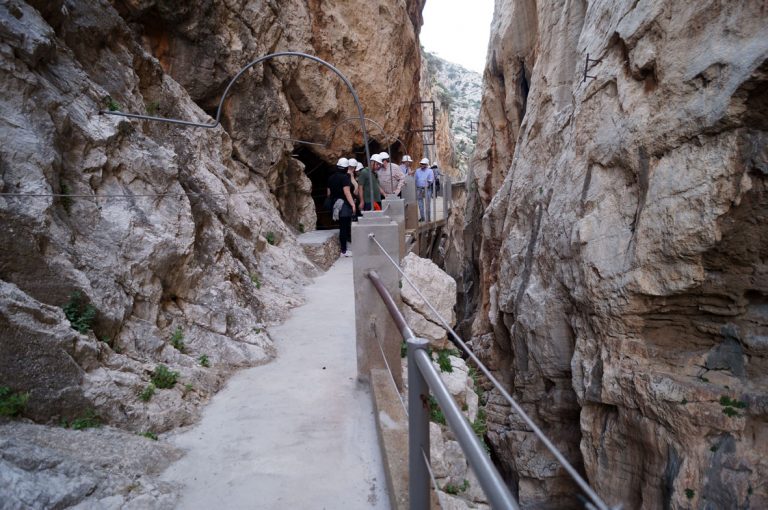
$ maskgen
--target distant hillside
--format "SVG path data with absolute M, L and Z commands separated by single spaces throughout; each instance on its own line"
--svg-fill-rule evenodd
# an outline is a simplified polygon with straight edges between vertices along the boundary
M 466 173 L 469 160 L 475 148 L 476 132 L 471 132 L 470 122 L 476 122 L 479 116 L 482 88 L 482 75 L 461 66 L 442 59 L 436 55 L 425 51 L 423 56 L 427 66 L 427 71 L 434 81 L 433 89 L 441 103 L 449 106 L 451 120 L 450 125 L 455 151 L 454 158 L 456 166 L 462 173 Z

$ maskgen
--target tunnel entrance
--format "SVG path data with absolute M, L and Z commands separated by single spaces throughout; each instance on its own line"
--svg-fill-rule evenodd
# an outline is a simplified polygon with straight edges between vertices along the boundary
M 293 156 L 304 164 L 304 173 L 310 180 L 312 184 L 312 189 L 311 193 L 315 208 L 317 219 L 316 230 L 334 229 L 339 227 L 338 222 L 334 222 L 330 211 L 326 211 L 323 207 L 326 196 L 329 177 L 336 171 L 336 158 L 331 162 L 326 161 L 306 146 L 299 146 L 293 150 Z M 365 165 L 366 161 L 364 149 L 362 145 L 350 151 L 340 151 L 339 157 L 353 157 Z M 381 149 L 379 143 L 370 139 L 369 146 L 372 155 L 386 149 Z

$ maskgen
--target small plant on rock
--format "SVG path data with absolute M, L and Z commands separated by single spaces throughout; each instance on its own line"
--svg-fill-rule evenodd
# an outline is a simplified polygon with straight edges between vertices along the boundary
M 152 382 L 157 388 L 164 389 L 173 388 L 178 380 L 179 372 L 173 371 L 163 364 L 158 364 L 154 371 L 151 378 Z
M 71 429 L 78 430 L 83 430 L 89 428 L 96 428 L 101 427 L 102 424 L 101 419 L 94 411 L 93 409 L 88 409 L 79 417 L 74 419 L 69 425 Z
M 276 243 L 276 236 L 274 232 L 272 231 L 268 231 L 265 235 L 265 237 L 267 241 L 270 245 L 275 245 Z
M 444 425 L 446 424 L 446 420 L 443 412 L 438 403 L 436 399 L 433 395 L 429 395 L 430 420 L 436 423 Z
M 96 316 L 97 311 L 95 307 L 88 303 L 84 302 L 82 294 L 78 291 L 75 291 L 70 294 L 69 300 L 64 304 L 62 308 L 66 316 L 70 323 L 72 328 L 83 334 L 92 329 L 92 324 Z
M 180 326 L 176 328 L 171 337 L 170 340 L 171 345 L 179 351 L 183 353 L 185 349 L 184 337 L 183 332 Z
M 211 366 L 210 363 L 208 356 L 206 354 L 202 354 L 198 359 L 198 361 L 201 366 L 206 367 L 206 368 Z
M 250 273 L 249 275 L 252 282 L 257 289 L 261 289 L 261 282 L 258 274 L 254 273 Z
M 437 352 L 437 362 L 439 367 L 442 372 L 449 373 L 453 373 L 453 368 L 451 363 L 450 356 L 458 354 L 455 350 L 445 349 Z
M 149 383 L 139 394 L 139 399 L 145 402 L 149 402 L 154 394 L 155 394 L 156 388 L 155 384 Z
M 25 392 L 14 392 L 8 387 L 0 386 L 0 416 L 12 417 L 19 416 L 24 410 L 28 401 L 29 394 Z
M 737 410 L 738 409 L 745 409 L 748 405 L 744 402 L 739 400 L 733 399 L 725 395 L 720 398 L 719 402 L 722 407 L 723 405 L 723 413 L 730 417 L 736 417 L 741 416 Z
M 464 479 L 462 485 L 456 485 L 449 483 L 443 487 L 443 491 L 447 493 L 452 495 L 456 495 L 461 492 L 465 492 L 469 489 L 470 484 L 468 480 Z
M 112 112 L 121 110 L 121 105 L 115 101 L 110 95 L 104 97 L 104 102 L 108 110 Z
M 150 431 L 146 431 L 146 432 L 139 434 L 142 436 L 152 440 L 157 441 L 158 439 L 158 437 L 156 433 Z
M 692 500 L 695 495 L 695 491 L 689 488 L 686 488 L 685 491 L 684 491 L 687 498 L 687 499 Z

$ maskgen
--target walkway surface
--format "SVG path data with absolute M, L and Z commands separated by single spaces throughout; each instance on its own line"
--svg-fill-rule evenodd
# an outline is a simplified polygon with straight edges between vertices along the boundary
M 185 485 L 178 507 L 184 509 L 226 508 L 231 509 L 387 509 L 389 505 L 369 388 L 357 382 L 352 265 L 352 258 L 340 260 L 306 289 L 306 304 L 293 310 L 285 324 L 269 329 L 279 352 L 274 362 L 237 373 L 205 409 L 200 423 L 173 439 L 174 443 L 188 453 L 163 474 L 163 479 Z

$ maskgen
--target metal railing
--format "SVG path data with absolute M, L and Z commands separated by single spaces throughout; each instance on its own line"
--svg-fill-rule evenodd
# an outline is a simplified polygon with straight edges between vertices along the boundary
M 408 405 L 407 410 L 409 429 L 409 489 L 410 509 L 426 509 L 430 507 L 430 484 L 432 479 L 429 464 L 430 441 L 429 436 L 429 394 L 431 390 L 446 419 L 447 424 L 453 432 L 489 501 L 494 509 L 519 509 L 518 505 L 466 419 L 436 370 L 427 351 L 428 341 L 414 335 L 391 296 L 376 272 L 371 270 L 368 276 L 385 304 L 408 347 Z
M 472 431 L 471 427 L 442 382 L 426 351 L 427 341 L 416 338 L 400 312 L 396 304 L 374 271 L 370 271 L 367 275 L 381 297 L 408 346 L 408 369 L 409 385 L 408 389 L 409 449 L 409 491 L 412 509 L 429 508 L 429 465 L 428 390 L 432 390 L 450 426 L 475 473 L 493 508 L 519 508 L 516 502 Z M 424 302 L 438 321 L 449 334 L 449 340 L 469 358 L 507 401 L 522 420 L 546 447 L 585 495 L 585 508 L 592 510 L 614 510 L 621 507 L 610 507 L 604 502 L 482 362 L 477 357 L 424 295 L 371 233 L 368 237 Z M 415 461 L 422 456 L 425 463 Z

